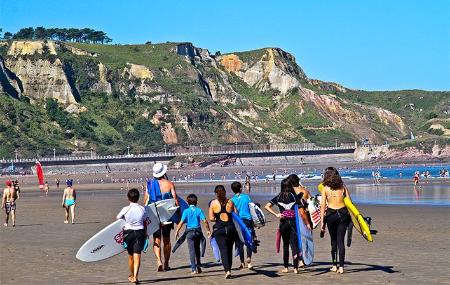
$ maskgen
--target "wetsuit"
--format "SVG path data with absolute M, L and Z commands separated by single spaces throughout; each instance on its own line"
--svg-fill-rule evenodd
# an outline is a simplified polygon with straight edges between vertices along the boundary
M 225 211 L 228 200 L 222 205 L 219 213 L 214 213 L 215 219 L 215 223 L 213 227 L 213 237 L 215 238 L 218 245 L 224 270 L 226 272 L 231 271 L 233 255 L 233 245 L 238 239 L 238 235 L 233 222 L 231 213 Z M 223 221 L 219 218 L 221 214 L 226 214 L 228 217 L 228 221 Z
M 298 196 L 290 193 L 281 193 L 275 197 L 269 202 L 273 205 L 278 205 L 279 210 L 283 217 L 280 220 L 279 229 L 283 243 L 283 264 L 286 269 L 289 265 L 289 247 L 290 245 L 293 257 L 293 265 L 296 270 L 298 268 L 299 260 L 299 255 L 298 238 L 296 229 L 295 214 L 294 208 L 295 204 L 300 204 L 300 200 Z
M 339 209 L 333 209 L 328 207 L 326 211 L 325 220 L 331 240 L 331 254 L 333 266 L 337 266 L 337 253 L 339 253 L 339 267 L 343 267 L 345 259 L 345 247 L 344 240 L 347 228 L 351 220 L 349 213 L 346 207 L 343 207 Z M 331 192 L 334 197 L 338 197 L 340 195 L 344 196 L 344 191 L 336 190 L 331 190 Z

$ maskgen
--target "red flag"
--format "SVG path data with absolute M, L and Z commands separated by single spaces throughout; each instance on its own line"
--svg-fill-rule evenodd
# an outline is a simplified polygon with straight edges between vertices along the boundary
M 44 188 L 44 176 L 42 167 L 40 162 L 38 161 L 36 161 L 36 171 L 38 179 L 39 185 L 39 187 L 42 191 Z

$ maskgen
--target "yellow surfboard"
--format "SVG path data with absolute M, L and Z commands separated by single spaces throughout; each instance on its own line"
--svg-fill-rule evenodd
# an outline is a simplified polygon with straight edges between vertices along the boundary
M 318 191 L 321 195 L 322 194 L 324 186 L 323 183 L 320 183 L 318 186 Z
M 344 203 L 347 208 L 349 212 L 354 226 L 357 230 L 367 241 L 372 242 L 373 240 L 369 226 L 366 221 L 365 221 L 363 216 L 358 210 L 356 207 L 348 197 L 344 197 Z

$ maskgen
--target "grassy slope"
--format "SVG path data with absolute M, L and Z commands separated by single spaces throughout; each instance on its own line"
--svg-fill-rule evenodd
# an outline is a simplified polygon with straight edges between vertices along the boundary
M 346 93 L 341 93 L 337 96 L 363 104 L 377 106 L 386 109 L 395 113 L 401 117 L 406 121 L 407 127 L 414 131 L 418 130 L 428 120 L 427 116 L 432 112 L 443 118 L 444 117 L 449 115 L 443 113 L 444 108 L 450 104 L 450 92 L 434 92 L 419 90 L 404 90 L 400 91 L 375 91 L 371 92 L 363 91 L 350 91 Z M 414 104 L 414 110 L 411 109 L 410 104 Z
M 96 53 L 98 54 L 98 59 L 106 65 L 115 69 L 118 68 L 122 68 L 128 63 L 139 64 L 155 68 L 165 68 L 170 69 L 179 64 L 184 67 L 188 64 L 181 57 L 175 56 L 171 49 L 175 49 L 176 45 L 175 43 L 156 44 L 138 45 L 104 45 L 96 44 L 74 43 L 68 43 L 70 45 L 83 50 Z

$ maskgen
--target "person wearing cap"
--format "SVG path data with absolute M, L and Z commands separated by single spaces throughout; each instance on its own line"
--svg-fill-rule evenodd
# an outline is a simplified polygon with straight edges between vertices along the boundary
M 62 199 L 62 206 L 65 210 L 65 219 L 64 223 L 67 224 L 69 223 L 69 210 L 71 213 L 71 223 L 74 224 L 75 216 L 76 193 L 75 189 L 71 186 L 73 186 L 73 180 L 71 179 L 67 179 L 69 180 L 66 180 L 67 187 L 64 191 Z
M 9 216 L 11 213 L 12 225 L 14 227 L 15 227 L 16 219 L 16 203 L 17 197 L 18 199 L 17 193 L 13 185 L 12 181 L 8 180 L 7 182 L 6 180 L 6 187 L 3 192 L 2 205 L 2 209 L 6 210 L 5 211 L 5 220 L 4 227 L 8 226 L 9 220 Z
M 144 206 L 162 200 L 171 198 L 175 199 L 177 205 L 179 205 L 174 183 L 169 180 L 167 174 L 167 166 L 161 163 L 156 163 L 153 167 L 153 179 L 147 182 L 147 190 L 144 199 Z M 170 270 L 169 263 L 171 248 L 170 234 L 172 229 L 174 228 L 173 223 L 161 225 L 161 229 L 156 232 L 153 235 L 154 242 L 153 247 L 154 252 L 157 259 L 157 271 Z M 161 253 L 161 237 L 164 245 L 164 267 L 163 265 Z

